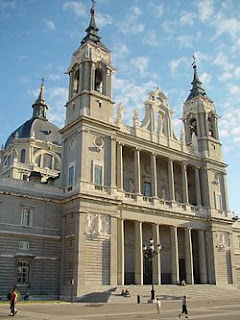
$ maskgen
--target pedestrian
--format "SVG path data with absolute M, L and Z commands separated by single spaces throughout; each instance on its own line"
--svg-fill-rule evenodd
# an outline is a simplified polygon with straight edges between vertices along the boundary
M 161 302 L 158 298 L 156 304 L 157 314 L 160 314 L 161 304 Z
M 179 318 L 181 318 L 181 315 L 184 314 L 185 314 L 185 318 L 188 318 L 187 302 L 187 298 L 184 294 L 182 301 L 182 311 L 179 315 Z
M 12 317 L 13 316 L 15 316 L 15 314 L 16 314 L 18 310 L 15 308 L 18 297 L 18 296 L 16 288 L 14 288 L 11 294 L 10 303 L 10 308 Z

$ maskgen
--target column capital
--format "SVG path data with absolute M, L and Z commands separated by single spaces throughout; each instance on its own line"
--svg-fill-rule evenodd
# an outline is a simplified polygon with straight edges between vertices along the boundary
M 141 148 L 137 147 L 135 147 L 135 151 L 141 151 Z
M 201 168 L 201 166 L 197 165 L 196 164 L 195 169 L 196 169 L 200 170 Z
M 114 136 L 109 137 L 112 139 L 110 140 L 113 140 L 117 142 L 117 138 L 118 137 Z

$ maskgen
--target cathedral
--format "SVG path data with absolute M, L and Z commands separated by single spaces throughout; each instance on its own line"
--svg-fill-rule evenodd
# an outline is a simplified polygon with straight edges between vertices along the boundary
M 69 93 L 66 110 L 64 127 L 60 129 L 47 120 L 48 107 L 44 97 L 44 82 L 42 82 L 37 100 L 33 104 L 32 117 L 10 134 L 1 150 L 0 179 L 0 296 L 4 297 L 15 285 L 21 293 L 28 291 L 33 296 L 68 299 L 72 294 L 75 300 L 88 293 L 126 285 L 176 285 L 184 281 L 189 285 L 202 284 L 240 286 L 240 223 L 232 219 L 229 207 L 226 177 L 226 165 L 222 158 L 222 147 L 218 131 L 218 116 L 213 102 L 203 88 L 197 72 L 197 63 L 193 62 L 193 77 L 189 94 L 183 104 L 183 127 L 179 140 L 174 133 L 172 122 L 173 113 L 168 103 L 168 97 L 158 88 L 153 88 L 144 102 L 144 118 L 140 119 L 138 111 L 134 111 L 131 126 L 123 123 L 124 106 L 119 102 L 115 117 L 111 82 L 114 71 L 110 50 L 103 44 L 99 35 L 93 6 L 90 12 L 90 22 L 80 46 L 74 53 L 67 72 L 69 76 Z

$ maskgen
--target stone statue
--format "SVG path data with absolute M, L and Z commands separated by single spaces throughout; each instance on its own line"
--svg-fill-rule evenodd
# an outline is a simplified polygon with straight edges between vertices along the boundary
M 193 148 L 198 150 L 198 142 L 197 137 L 195 132 L 193 132 L 192 135 L 192 146 Z
M 121 123 L 119 124 L 123 123 L 123 110 L 124 108 L 122 102 L 120 102 L 117 106 L 117 123 Z
M 176 190 L 175 196 L 176 202 L 180 202 L 179 203 L 181 202 L 181 198 L 180 194 L 178 190 Z
M 164 200 L 166 200 L 166 190 L 164 186 L 163 186 L 161 190 L 161 198 Z
M 184 128 L 181 128 L 180 135 L 180 141 L 183 145 L 185 142 L 185 132 Z
M 134 193 L 135 186 L 134 185 L 133 180 L 131 177 L 128 182 L 128 188 L 130 193 Z
M 164 119 L 162 114 L 160 112 L 158 115 L 158 122 L 157 120 L 158 124 L 158 129 L 157 127 L 158 134 L 162 134 L 164 129 Z
M 134 111 L 133 118 L 133 125 L 134 127 L 138 127 L 139 125 L 139 112 L 136 108 Z

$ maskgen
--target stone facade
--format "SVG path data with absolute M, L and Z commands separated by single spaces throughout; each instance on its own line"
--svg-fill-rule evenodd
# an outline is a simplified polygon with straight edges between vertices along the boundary
M 74 52 L 68 72 L 70 80 L 65 126 L 60 130 L 62 146 L 32 137 L 27 139 L 16 137 L 2 151 L 0 190 L 0 295 L 6 294 L 15 283 L 22 291 L 27 290 L 34 295 L 49 295 L 69 299 L 72 289 L 75 298 L 92 291 L 128 284 L 144 285 L 153 282 L 157 284 L 177 284 L 184 280 L 187 284 L 240 285 L 240 232 L 239 223 L 232 220 L 228 204 L 226 177 L 226 165 L 222 159 L 218 128 L 218 117 L 213 103 L 202 88 L 197 73 L 197 67 L 194 62 L 194 77 L 190 94 L 184 103 L 182 119 L 184 127 L 178 140 L 174 134 L 172 123 L 173 113 L 168 104 L 168 97 L 158 88 L 151 92 L 144 103 L 145 115 L 140 124 L 138 112 L 134 111 L 132 127 L 124 123 L 124 106 L 120 103 L 117 107 L 117 116 L 114 120 L 111 93 L 111 78 L 114 72 L 110 51 L 100 42 L 92 8 L 90 25 L 80 47 Z M 34 148 L 39 147 L 38 153 L 50 152 L 61 165 L 60 182 L 58 167 L 52 168 L 29 164 L 27 179 L 23 180 L 23 175 L 15 174 L 6 176 L 6 172 L 13 172 L 19 161 L 6 163 L 7 154 L 12 156 L 16 143 L 30 154 L 29 159 L 34 157 Z M 147 259 L 142 246 L 151 239 L 162 246 L 151 262 Z M 40 172 L 40 179 L 30 179 L 32 172 Z

